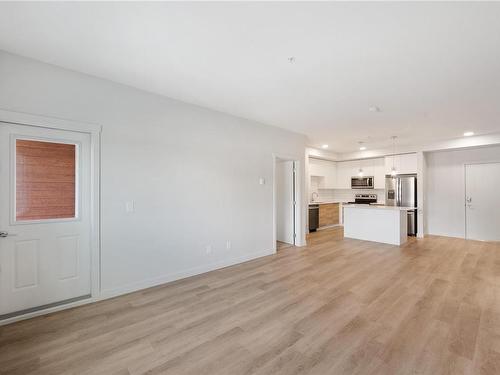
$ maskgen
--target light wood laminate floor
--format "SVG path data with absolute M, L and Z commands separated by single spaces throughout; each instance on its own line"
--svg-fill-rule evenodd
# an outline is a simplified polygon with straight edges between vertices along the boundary
M 132 374 L 215 374 L 219 375 L 268 374 L 385 374 L 476 374 L 489 375 L 500 374 L 500 245 L 440 237 L 412 240 L 400 247 L 342 238 L 341 228 L 310 235 L 308 248 L 284 248 L 278 254 L 206 274 L 94 304 L 0 327 L 0 374 L 79 374 L 127 375 Z
M 295 246 L 292 244 L 287 243 L 279 241 L 277 241 L 276 244 L 277 251 L 281 251 L 281 250 L 293 247 Z

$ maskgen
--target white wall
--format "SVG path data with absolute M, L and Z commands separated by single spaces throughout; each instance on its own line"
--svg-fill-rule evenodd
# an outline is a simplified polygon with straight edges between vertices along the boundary
M 304 163 L 306 138 L 301 135 L 155 95 L 128 87 L 16 56 L 0 52 L 0 108 L 9 110 L 99 124 L 103 126 L 102 139 L 102 184 L 101 188 L 102 210 L 102 288 L 106 296 L 163 282 L 268 254 L 273 253 L 273 154 L 288 155 Z M 136 212 L 131 214 L 125 212 L 124 202 L 134 200 Z M 305 195 L 301 221 L 305 224 Z M 206 245 L 212 245 L 212 254 L 206 254 Z M 265 185 L 259 185 L 260 176 L 266 179 Z M 229 251 L 225 248 L 228 240 L 233 244 Z M 300 191 L 305 192 L 304 181 Z
M 464 165 L 468 163 L 483 162 L 500 161 L 500 146 L 492 146 L 490 147 L 451 151 L 434 152 L 425 154 L 426 162 L 426 176 L 425 180 L 426 190 L 425 205 L 426 225 L 428 234 L 458 237 L 465 237 L 465 213 L 464 202 L 465 192 Z

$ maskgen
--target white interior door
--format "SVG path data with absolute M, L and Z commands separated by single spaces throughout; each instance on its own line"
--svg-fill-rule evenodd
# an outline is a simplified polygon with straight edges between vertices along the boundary
M 294 188 L 294 161 L 279 160 L 278 158 L 276 165 L 276 170 L 275 174 L 276 182 L 276 210 L 277 240 L 285 243 L 294 244 L 294 229 L 295 225 L 294 218 Z
M 500 185 L 500 163 L 487 163 L 485 164 L 474 164 L 466 165 L 465 169 L 466 181 L 466 195 L 465 199 L 466 215 L 466 239 L 490 241 L 500 241 L 500 198 L 498 194 L 498 189 Z
M 90 223 L 90 134 L 4 123 L 0 123 L 0 319 L 6 318 L 63 302 L 87 297 L 91 294 Z

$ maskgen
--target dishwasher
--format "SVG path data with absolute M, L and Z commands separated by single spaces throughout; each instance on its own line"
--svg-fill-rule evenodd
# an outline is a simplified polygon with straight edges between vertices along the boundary
M 316 231 L 319 226 L 319 204 L 310 204 L 309 207 L 309 232 L 316 232 Z

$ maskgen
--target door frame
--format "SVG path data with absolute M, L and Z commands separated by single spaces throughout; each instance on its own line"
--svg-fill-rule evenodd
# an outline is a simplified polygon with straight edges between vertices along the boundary
M 30 114 L 0 109 L 0 122 L 43 128 L 77 132 L 89 134 L 90 138 L 90 230 L 90 255 L 91 263 L 90 267 L 91 293 L 90 298 L 46 308 L 9 318 L 0 321 L 0 325 L 8 324 L 17 321 L 89 303 L 99 300 L 101 285 L 101 248 L 100 225 L 100 137 L 102 129 L 100 125 L 63 119 Z
M 295 206 L 294 211 L 295 220 L 294 221 L 294 227 L 295 237 L 294 242 L 295 246 L 305 246 L 305 227 L 302 223 L 304 217 L 303 213 L 302 186 L 300 182 L 302 181 L 302 172 L 300 159 L 294 156 L 275 154 L 273 153 L 272 157 L 273 163 L 273 239 L 273 252 L 277 253 L 277 197 L 276 174 L 276 164 L 279 159 L 289 161 L 293 161 L 295 166 L 294 193 Z
M 467 194 L 467 166 L 477 165 L 490 164 L 500 164 L 500 160 L 485 160 L 487 161 L 482 161 L 468 162 L 464 163 L 463 168 L 464 177 L 463 190 L 464 217 L 464 239 L 468 240 L 467 215 L 467 208 L 466 204 Z M 480 241 L 484 241 L 482 240 L 477 240 Z

